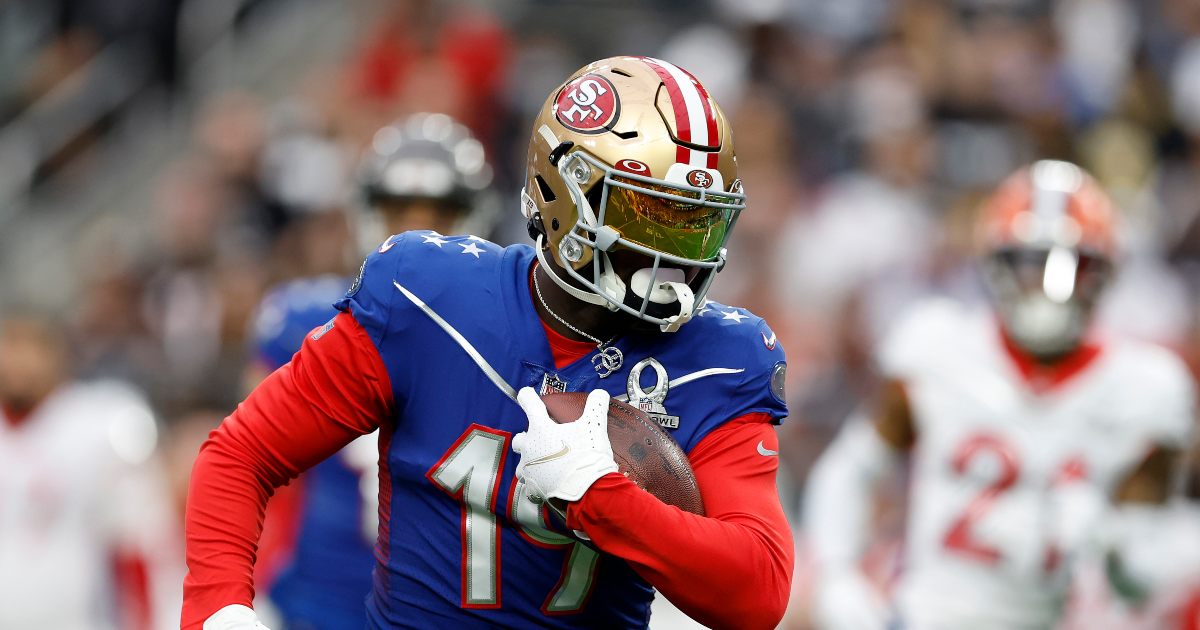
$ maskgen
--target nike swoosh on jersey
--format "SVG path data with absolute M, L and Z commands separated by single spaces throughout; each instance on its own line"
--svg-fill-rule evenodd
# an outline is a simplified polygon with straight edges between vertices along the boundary
M 776 456 L 779 454 L 777 450 L 766 449 L 762 440 L 757 444 L 757 450 L 760 455 L 767 456 Z
M 526 467 L 534 465 L 542 464 L 559 459 L 566 456 L 570 451 L 570 447 L 565 443 L 563 443 L 562 449 L 556 452 L 525 463 Z

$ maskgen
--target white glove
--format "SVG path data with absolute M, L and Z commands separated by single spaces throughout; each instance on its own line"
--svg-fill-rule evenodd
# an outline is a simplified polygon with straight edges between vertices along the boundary
M 203 623 L 202 630 L 270 630 L 260 622 L 254 610 L 244 605 L 235 604 L 226 606 L 213 614 Z
M 889 617 L 888 608 L 879 592 L 860 571 L 852 569 L 834 569 L 823 573 L 818 579 L 815 590 L 813 611 L 815 626 L 821 630 L 885 630 Z
M 552 498 L 576 502 L 594 482 L 605 474 L 617 471 L 608 434 L 607 421 L 610 396 L 605 390 L 594 390 L 588 395 L 582 416 L 575 422 L 560 424 L 551 419 L 542 400 L 532 388 L 526 387 L 518 392 L 517 401 L 527 415 L 529 423 L 528 430 L 513 437 L 513 450 L 522 456 L 515 474 L 529 487 L 529 499 L 538 504 Z

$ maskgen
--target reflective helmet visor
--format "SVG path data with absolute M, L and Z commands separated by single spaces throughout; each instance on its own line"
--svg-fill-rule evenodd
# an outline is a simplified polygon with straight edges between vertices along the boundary
M 688 190 L 630 180 L 619 176 L 613 178 L 603 216 L 603 222 L 619 231 L 623 238 L 651 249 L 690 260 L 709 261 L 716 258 L 725 242 L 733 217 L 736 201 L 729 196 L 705 194 Z

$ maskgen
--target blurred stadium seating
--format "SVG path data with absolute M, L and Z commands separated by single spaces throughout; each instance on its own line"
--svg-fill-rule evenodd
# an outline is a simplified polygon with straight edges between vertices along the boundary
M 11 0 L 0 3 L 0 307 L 54 312 L 68 326 L 76 377 L 122 379 L 146 393 L 164 429 L 164 456 L 178 492 L 204 430 L 242 399 L 249 319 L 266 286 L 292 277 L 353 270 L 342 212 L 355 200 L 353 165 L 377 127 L 408 112 L 442 110 L 467 122 L 486 145 L 511 221 L 490 238 L 505 243 L 524 239 L 517 206 L 530 120 L 547 92 L 571 71 L 591 59 L 627 52 L 661 57 L 693 70 L 732 117 L 740 163 L 750 200 L 730 247 L 732 263 L 714 285 L 716 299 L 747 307 L 771 320 L 792 361 L 788 386 L 793 416 L 780 430 L 786 467 L 780 481 L 786 508 L 796 516 L 807 470 L 853 407 L 873 393 L 872 348 L 902 306 L 931 293 L 979 300 L 970 226 L 980 198 L 1016 165 L 1044 157 L 1070 159 L 1090 169 L 1120 203 L 1129 234 L 1126 264 L 1103 311 L 1105 326 L 1176 349 L 1200 376 L 1200 9 L 1193 0 L 572 0 L 348 0 Z M 901 523 L 903 487 L 879 511 L 879 530 L 895 534 Z M 787 627 L 807 628 L 803 565 Z M 320 215 L 320 228 L 295 219 Z M 891 571 L 884 548 L 879 571 Z

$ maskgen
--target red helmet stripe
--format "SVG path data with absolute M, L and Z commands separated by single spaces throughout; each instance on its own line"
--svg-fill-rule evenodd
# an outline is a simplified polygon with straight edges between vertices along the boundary
M 702 105 L 708 133 L 708 146 L 718 146 L 720 145 L 716 119 L 710 97 L 706 89 L 695 77 L 685 70 L 680 69 L 690 78 L 699 93 L 700 99 Z M 715 162 L 715 153 L 709 156 L 709 162 Z M 716 164 L 710 164 L 713 168 Z
M 695 80 L 693 75 L 692 78 L 700 94 L 705 116 L 707 123 L 709 142 L 709 146 L 719 146 L 719 135 L 716 119 L 708 92 L 700 82 Z M 718 166 L 718 152 L 714 151 L 707 154 L 707 160 L 706 164 L 709 169 L 716 169 Z
M 691 134 L 690 121 L 684 99 L 678 83 L 667 68 L 658 60 L 647 57 L 638 58 L 646 63 L 659 76 L 667 90 L 672 107 L 679 139 L 685 142 L 691 142 Z M 682 146 L 677 146 L 676 162 L 681 163 L 689 163 L 691 156 L 692 150 Z
M 686 113 L 688 136 L 684 137 L 682 124 L 676 122 L 680 129 L 679 134 L 681 140 L 703 146 L 711 146 L 710 137 L 715 128 L 715 120 L 710 122 L 711 110 L 704 95 L 701 90 L 698 82 L 693 76 L 671 63 L 659 60 L 652 60 L 669 73 L 674 83 L 676 93 L 680 95 Z
M 676 135 L 680 141 L 706 146 L 719 146 L 719 141 L 715 114 L 707 92 L 694 76 L 671 63 L 656 59 L 644 57 L 640 58 L 657 73 L 662 80 L 670 98 L 676 123 Z M 715 167 L 715 156 L 700 152 L 681 148 L 677 153 L 677 161 L 700 167 Z

